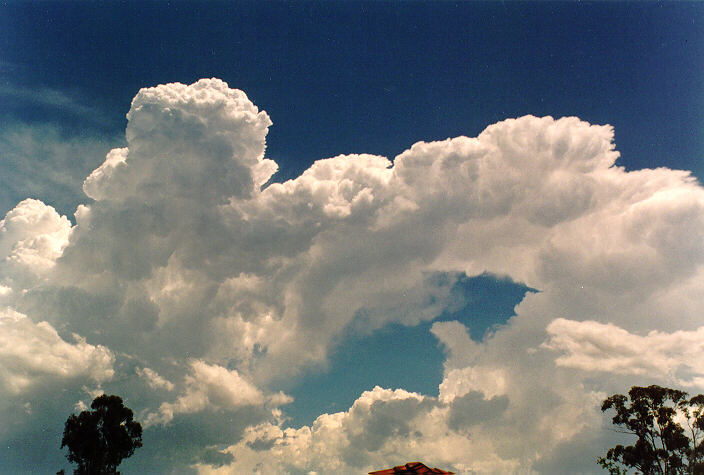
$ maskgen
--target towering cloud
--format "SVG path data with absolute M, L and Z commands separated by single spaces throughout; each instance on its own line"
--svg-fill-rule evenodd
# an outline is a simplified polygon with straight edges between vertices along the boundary
M 82 184 L 88 200 L 76 210 L 75 225 L 38 200 L 23 200 L 0 223 L 0 287 L 6 343 L 0 343 L 0 379 L 7 412 L 48 395 L 31 389 L 35 381 L 51 380 L 77 398 L 102 388 L 124 394 L 152 431 L 155 446 L 187 429 L 198 434 L 158 463 L 235 473 L 333 470 L 350 474 L 414 457 L 461 471 L 502 472 L 531 467 L 543 471 L 564 465 L 563 454 L 570 454 L 574 470 L 591 466 L 604 437 L 597 403 L 607 392 L 622 391 L 627 383 L 668 382 L 703 390 L 700 368 L 684 360 L 702 352 L 697 344 L 704 293 L 704 190 L 689 173 L 665 169 L 630 171 L 617 166 L 611 126 L 593 126 L 576 118 L 524 117 L 493 124 L 477 137 L 416 144 L 393 159 L 371 155 L 348 155 L 319 160 L 295 180 L 267 184 L 278 166 L 264 155 L 270 118 L 244 95 L 216 78 L 189 85 L 169 84 L 139 91 L 128 114 L 127 147 L 113 150 Z M 347 328 L 373 331 L 391 323 L 412 325 L 431 320 L 458 303 L 453 287 L 459 276 L 487 273 L 507 276 L 538 291 L 527 294 L 508 323 L 480 342 L 472 341 L 460 322 L 434 323 L 432 331 L 448 354 L 438 398 L 397 388 L 370 388 L 347 411 L 321 415 L 311 427 L 286 428 L 286 405 L 291 399 L 281 391 L 283 383 L 324 362 Z M 634 348 L 644 342 L 652 347 L 648 361 L 634 357 Z M 16 424 L 30 426 L 34 417 L 29 413 Z M 37 354 L 48 364 L 37 366 Z

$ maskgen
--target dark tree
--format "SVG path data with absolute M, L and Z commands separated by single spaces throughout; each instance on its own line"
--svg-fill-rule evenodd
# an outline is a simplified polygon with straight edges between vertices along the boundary
M 611 422 L 618 427 L 617 431 L 636 436 L 635 444 L 626 446 L 620 444 L 608 450 L 606 457 L 598 458 L 598 463 L 612 474 L 627 473 L 621 468 L 634 469 L 647 475 L 664 474 L 704 473 L 701 465 L 702 451 L 700 444 L 704 428 L 704 396 L 700 395 L 688 400 L 686 392 L 654 385 L 647 387 L 632 386 L 627 396 L 617 394 L 609 397 L 602 404 L 602 411 L 616 410 Z M 680 422 L 685 423 L 685 429 Z
M 61 448 L 67 447 L 69 451 L 67 457 L 69 461 L 79 465 L 73 474 L 88 475 L 118 474 L 117 467 L 123 459 L 131 456 L 137 448 L 142 447 L 142 426 L 134 420 L 132 410 L 124 406 L 121 397 L 102 395 L 94 400 L 91 405 L 92 411 L 82 411 L 79 415 L 71 415 L 66 422 L 62 441 Z

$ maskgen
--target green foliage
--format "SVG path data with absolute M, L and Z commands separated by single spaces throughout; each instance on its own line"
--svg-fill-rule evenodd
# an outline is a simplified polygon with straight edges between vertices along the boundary
M 700 443 L 704 434 L 704 395 L 699 395 L 688 399 L 686 392 L 653 385 L 648 387 L 632 386 L 627 397 L 618 393 L 609 397 L 602 404 L 602 412 L 612 409 L 616 412 L 612 419 L 613 424 L 617 426 L 619 432 L 634 435 L 637 439 L 633 445 L 618 445 L 608 450 L 606 457 L 600 457 L 596 462 L 612 475 L 625 474 L 628 469 L 634 469 L 641 473 L 650 475 L 660 474 L 664 475 L 704 473 L 703 453 Z
M 118 474 L 116 469 L 123 459 L 132 455 L 135 449 L 142 446 L 142 426 L 134 420 L 132 410 L 124 406 L 121 397 L 103 395 L 96 398 L 91 405 L 92 411 L 84 411 L 77 415 L 71 415 L 66 422 L 61 447 L 67 447 L 69 451 L 67 457 L 69 461 L 79 465 L 73 474 L 88 475 Z

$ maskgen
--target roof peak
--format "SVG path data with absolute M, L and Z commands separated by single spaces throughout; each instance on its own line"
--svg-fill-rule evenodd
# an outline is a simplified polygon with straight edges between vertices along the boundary
M 403 465 L 395 466 L 393 468 L 369 472 L 369 475 L 408 475 L 425 474 L 432 475 L 430 474 L 445 475 L 454 475 L 454 472 L 445 471 L 437 468 L 430 468 L 421 462 L 409 462 Z

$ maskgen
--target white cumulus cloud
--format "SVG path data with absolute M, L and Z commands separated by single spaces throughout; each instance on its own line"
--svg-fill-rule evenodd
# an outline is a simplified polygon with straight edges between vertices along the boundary
M 550 338 L 543 346 L 561 353 L 556 360 L 557 365 L 589 371 L 597 371 L 655 376 L 670 380 L 677 385 L 701 385 L 704 379 L 704 326 L 692 331 L 677 331 L 671 333 L 652 331 L 643 336 L 631 333 L 613 324 L 604 324 L 592 321 L 572 321 L 564 319 L 556 319 L 548 325 L 547 330 Z
M 7 286 L 12 286 L 13 282 L 23 285 L 28 278 L 45 274 L 54 267 L 56 261 L 61 255 L 68 242 L 71 229 L 71 224 L 65 216 L 59 216 L 54 208 L 34 199 L 26 199 L 19 203 L 14 209 L 10 210 L 0 222 L 0 278 Z
M 270 118 L 238 90 L 215 78 L 188 85 L 174 83 L 139 90 L 127 115 L 126 146 L 115 150 L 82 183 L 87 197 L 75 212 L 75 225 L 38 200 L 23 200 L 0 223 L 0 300 L 26 318 L 7 322 L 9 335 L 25 334 L 57 362 L 56 347 L 80 361 L 78 374 L 128 393 L 158 439 L 187 427 L 201 434 L 170 463 L 187 465 L 211 458 L 223 460 L 226 446 L 236 461 L 220 470 L 256 469 L 258 463 L 272 470 L 357 470 L 394 465 L 398 458 L 418 458 L 462 471 L 503 472 L 531 467 L 545 471 L 560 465 L 558 454 L 571 453 L 574 471 L 593 469 L 594 449 L 604 437 L 597 403 L 607 392 L 627 390 L 624 384 L 675 380 L 695 390 L 703 389 L 699 366 L 683 362 L 697 354 L 704 288 L 704 189 L 688 172 L 665 169 L 627 171 L 618 165 L 612 127 L 569 118 L 527 116 L 492 124 L 478 136 L 415 144 L 394 158 L 352 154 L 317 160 L 298 178 L 265 186 L 278 166 L 264 155 Z M 460 277 L 488 273 L 508 277 L 537 291 L 527 293 L 508 323 L 476 343 L 460 322 L 435 323 L 432 330 L 447 354 L 438 398 L 379 387 L 363 394 L 348 411 L 321 415 L 311 427 L 284 428 L 286 396 L 280 388 L 309 369 L 322 366 L 348 329 L 371 332 L 391 323 L 417 325 L 463 303 L 452 289 Z M 28 361 L 8 350 L 2 373 L 18 389 Z M 633 353 L 640 344 L 650 345 L 650 363 Z M 586 370 L 598 365 L 607 370 L 597 382 Z M 73 345 L 56 333 L 82 335 Z M 222 431 L 207 428 L 237 419 Z M 108 379 L 107 361 L 120 378 Z
M 165 402 L 160 407 L 158 413 L 150 414 L 145 422 L 147 426 L 157 423 L 165 424 L 173 420 L 174 414 L 199 412 L 205 410 L 235 410 L 244 406 L 256 406 L 271 402 L 276 406 L 290 402 L 290 398 L 281 393 L 270 396 L 266 396 L 250 382 L 243 378 L 236 370 L 232 370 L 216 365 L 211 365 L 199 360 L 190 362 L 190 372 L 185 381 L 185 392 L 179 396 L 174 403 Z M 168 389 L 173 386 L 167 386 L 168 382 L 161 379 L 152 371 L 147 372 L 145 368 L 141 373 L 150 377 L 150 385 L 157 384 Z
M 5 394 L 18 395 L 38 385 L 45 385 L 48 381 L 61 380 L 83 380 L 88 379 L 98 383 L 111 379 L 114 374 L 113 364 L 115 359 L 110 350 L 100 345 L 96 346 L 89 344 L 81 337 L 74 335 L 75 340 L 72 344 L 61 338 L 53 327 L 46 322 L 34 323 L 26 316 L 10 309 L 0 310 L 0 383 Z

